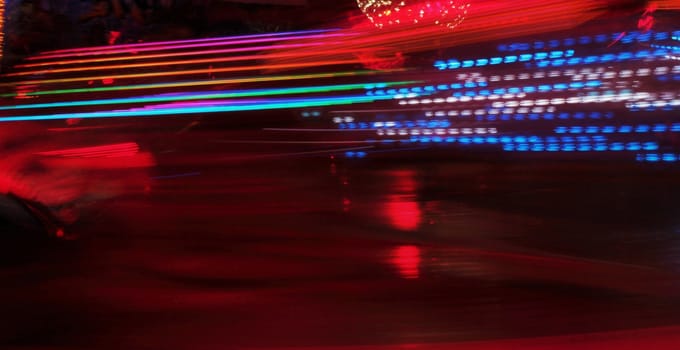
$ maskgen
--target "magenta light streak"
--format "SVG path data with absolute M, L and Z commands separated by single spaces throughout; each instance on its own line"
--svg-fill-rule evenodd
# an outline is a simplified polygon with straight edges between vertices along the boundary
M 139 47 L 119 48 L 119 46 L 111 46 L 108 50 L 89 52 L 85 52 L 69 54 L 54 54 L 28 57 L 27 60 L 39 60 L 53 58 L 78 57 L 104 55 L 108 55 L 120 53 L 124 53 L 128 54 L 133 53 L 155 51 L 163 51 L 177 49 L 186 49 L 202 47 L 224 46 L 231 45 L 251 44 L 276 41 L 287 40 L 314 39 L 324 39 L 336 37 L 342 37 L 348 35 L 340 33 L 334 34 L 323 33 L 325 34 L 317 34 L 300 36 L 280 37 L 273 37 L 257 39 L 239 40 L 229 40 L 205 43 L 169 45 L 154 47 Z
M 163 58 L 202 55 L 213 54 L 234 53 L 265 50 L 270 49 L 286 49 L 316 46 L 328 45 L 330 42 L 311 42 L 309 43 L 292 44 L 270 45 L 260 46 L 242 47 L 227 49 L 212 50 L 194 51 L 178 52 L 163 54 L 157 54 L 154 56 L 160 56 Z M 95 59 L 97 58 L 79 59 L 50 62 L 31 63 L 16 65 L 17 68 L 25 68 L 42 66 L 74 64 L 96 62 L 116 61 L 142 59 L 155 58 L 158 57 L 151 57 L 128 55 L 130 56 L 123 56 Z M 240 57 L 235 57 L 239 60 L 240 60 Z
M 269 33 L 249 35 L 222 37 L 195 39 L 164 41 L 150 42 L 127 44 L 123 44 L 112 46 L 95 46 L 46 51 L 39 53 L 38 56 L 42 55 L 72 52 L 78 52 L 104 50 L 111 50 L 117 48 L 128 48 L 161 45 L 165 45 L 200 42 L 207 42 L 240 39 L 248 39 L 270 37 L 277 37 L 298 34 L 317 34 L 335 31 L 335 29 L 328 29 L 324 30 L 315 30 L 303 31 L 289 32 Z

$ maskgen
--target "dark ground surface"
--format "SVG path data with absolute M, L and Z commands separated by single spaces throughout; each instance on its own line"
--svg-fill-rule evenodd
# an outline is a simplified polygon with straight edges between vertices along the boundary
M 407 158 L 345 160 L 298 147 L 254 147 L 214 141 L 243 138 L 245 132 L 197 128 L 177 135 L 142 123 L 132 128 L 113 128 L 96 138 L 99 143 L 135 139 L 156 157 L 157 167 L 132 174 L 89 175 L 90 193 L 106 187 L 109 197 L 89 203 L 69 232 L 79 239 L 20 249 L 22 259 L 0 266 L 0 347 L 6 349 L 207 349 L 347 346 L 377 348 L 408 344 L 438 344 L 443 349 L 462 341 L 484 341 L 470 348 L 532 348 L 523 343 L 504 343 L 502 339 L 571 336 L 578 338 L 549 338 L 567 347 L 586 333 L 620 331 L 593 348 L 618 348 L 626 338 L 672 348 L 680 318 L 680 245 L 677 170 L 617 162 L 536 161 L 465 161 Z M 58 133 L 49 140 L 53 146 L 75 137 Z

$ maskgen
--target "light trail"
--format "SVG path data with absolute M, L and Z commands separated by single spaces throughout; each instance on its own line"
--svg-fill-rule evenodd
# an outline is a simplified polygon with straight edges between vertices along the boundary
M 139 43 L 101 46 L 96 46 L 75 48 L 46 51 L 42 52 L 35 56 L 27 59 L 39 59 L 48 55 L 59 54 L 65 54 L 70 52 L 74 52 L 107 51 L 115 51 L 121 49 L 127 49 L 151 46 L 160 46 L 178 44 L 187 44 L 194 43 L 215 42 L 242 41 L 248 39 L 252 39 L 272 37 L 284 37 L 288 36 L 300 38 L 292 35 L 306 35 L 327 33 L 337 31 L 337 29 L 320 29 L 316 30 L 294 31 L 286 32 L 268 33 L 248 35 L 208 38 L 164 41 L 159 41 Z
M 121 61 L 137 60 L 160 59 L 165 59 L 171 57 L 179 57 L 192 56 L 222 54 L 237 53 L 266 50 L 283 49 L 287 49 L 305 47 L 316 47 L 330 44 L 327 42 L 305 42 L 307 43 L 287 44 L 243 47 L 224 49 L 219 49 L 195 51 L 175 52 L 157 54 L 135 55 L 130 55 L 102 58 L 81 59 L 65 60 L 53 62 L 49 62 L 29 63 L 16 65 L 15 68 L 48 67 L 75 64 L 84 64 Z
M 229 91 L 217 92 L 185 93 L 172 95 L 120 98 L 77 101 L 58 102 L 34 104 L 0 106 L 0 110 L 9 110 L 32 109 L 68 107 L 125 104 L 159 102 L 188 101 L 246 97 L 273 96 L 277 95 L 298 94 L 303 94 L 346 91 L 366 88 L 368 84 L 345 84 L 343 85 L 332 85 L 288 88 L 272 89 L 259 89 L 228 92 Z M 388 86 L 403 85 L 413 83 L 409 81 L 397 82 L 383 83 Z
M 280 64 L 273 64 L 254 66 L 246 66 L 219 68 L 199 69 L 176 71 L 168 71 L 144 73 L 103 75 L 99 76 L 79 77 L 56 79 L 33 80 L 18 82 L 0 83 L 0 86 L 4 87 L 21 85 L 48 84 L 78 82 L 96 80 L 115 79 L 150 78 L 155 77 L 174 76 L 204 74 L 240 72 L 258 70 L 271 70 L 312 67 L 353 64 L 359 63 L 359 59 L 349 59 L 347 60 L 336 60 L 315 62 Z
M 302 80 L 344 77 L 377 75 L 382 73 L 374 71 L 346 71 L 344 72 L 318 73 L 312 74 L 286 75 L 258 77 L 254 77 L 223 79 L 217 79 L 192 81 L 131 85 L 125 86 L 112 86 L 89 88 L 61 89 L 57 90 L 48 90 L 20 93 L 10 93 L 0 94 L 1 97 L 38 96 L 77 93 L 94 93 L 114 91 L 136 90 L 166 88 L 207 86 L 229 84 L 268 82 L 296 80 Z M 391 70 L 390 72 L 405 71 L 401 69 L 396 70 Z
M 68 113 L 20 116 L 0 116 L 0 122 L 52 120 L 59 120 L 75 118 L 80 119 L 142 117 L 198 114 L 228 112 L 245 111 L 257 111 L 279 109 L 289 109 L 341 105 L 360 103 L 368 103 L 391 98 L 392 97 L 369 97 L 362 95 L 352 95 L 351 96 L 325 97 L 298 99 L 262 100 L 232 101 L 223 101 L 223 105 L 216 101 L 213 105 L 197 104 L 183 104 L 179 106 L 171 104 L 160 107 L 154 106 L 141 109 L 122 110 L 95 112 Z
M 192 49 L 204 47 L 234 46 L 240 44 L 256 44 L 289 40 L 295 40 L 324 39 L 345 37 L 352 34 L 344 33 L 338 33 L 336 34 L 322 34 L 303 36 L 284 38 L 270 38 L 253 40 L 214 42 L 195 44 L 173 45 L 154 47 L 145 47 L 126 49 L 117 49 L 118 46 L 111 46 L 110 50 L 98 52 L 88 52 L 76 54 L 61 54 L 37 56 L 32 56 L 27 60 L 32 60 L 54 58 L 77 57 L 118 54 L 135 54 L 139 52 L 144 52 L 165 51 L 181 49 Z M 99 58 L 97 60 L 106 61 L 109 58 Z
M 92 71 L 119 69 L 142 68 L 177 65 L 187 65 L 206 64 L 231 62 L 250 61 L 297 55 L 297 53 L 293 54 L 289 53 L 280 53 L 278 54 L 263 54 L 214 58 L 191 59 L 141 63 L 127 64 L 105 65 L 82 67 L 76 67 L 38 70 L 22 71 L 5 74 L 6 77 L 24 76 L 31 75 L 41 75 L 61 73 Z

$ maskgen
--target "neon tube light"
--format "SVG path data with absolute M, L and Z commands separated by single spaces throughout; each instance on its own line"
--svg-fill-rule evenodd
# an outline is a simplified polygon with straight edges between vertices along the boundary
M 325 92 L 332 92 L 345 91 L 359 89 L 365 89 L 368 84 L 345 84 L 343 85 L 334 85 L 303 87 L 272 89 L 257 89 L 251 90 L 193 93 L 189 93 L 172 95 L 137 97 L 106 99 L 45 103 L 7 106 L 0 106 L 0 110 L 12 110 L 84 106 L 90 106 L 112 104 L 124 104 L 141 103 L 162 102 L 202 100 L 247 97 L 270 96 L 292 94 L 303 94 Z M 406 81 L 402 82 L 398 82 L 384 83 L 390 86 L 408 84 L 413 82 Z
M 75 118 L 82 119 L 107 118 L 140 117 L 195 114 L 244 111 L 254 111 L 280 109 L 288 109 L 342 105 L 374 102 L 388 98 L 370 97 L 362 95 L 353 95 L 349 96 L 327 97 L 299 99 L 258 100 L 238 101 L 216 101 L 209 105 L 205 103 L 158 106 L 154 106 L 142 109 L 137 109 L 97 112 L 72 113 L 0 117 L 0 122 L 21 121 L 56 120 Z
M 94 93 L 112 91 L 120 91 L 150 89 L 205 86 L 229 84 L 265 82 L 316 79 L 341 77 L 360 76 L 367 76 L 379 74 L 379 72 L 373 71 L 347 71 L 345 72 L 326 73 L 291 75 L 270 76 L 260 77 L 252 77 L 225 79 L 206 80 L 163 83 L 130 85 L 126 86 L 109 86 L 90 88 L 84 88 L 66 89 L 38 91 L 23 93 L 10 93 L 0 94 L 0 97 L 35 96 L 65 94 L 75 93 L 79 94 L 84 93 Z M 394 72 L 404 70 L 391 70 Z

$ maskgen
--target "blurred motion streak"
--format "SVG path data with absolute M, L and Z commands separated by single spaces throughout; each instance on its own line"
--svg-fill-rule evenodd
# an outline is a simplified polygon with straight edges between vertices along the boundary
M 344 31 L 352 34 L 349 39 L 335 44 L 328 44 L 338 50 L 345 48 L 353 48 L 358 51 L 373 51 L 375 57 L 389 58 L 400 52 L 405 54 L 433 50 L 518 36 L 524 36 L 572 28 L 598 16 L 605 12 L 602 2 L 598 0 L 572 1 L 566 0 L 530 0 L 519 2 L 512 0 L 482 0 L 472 2 L 465 20 L 453 30 L 428 22 L 419 22 L 408 25 L 386 26 L 378 29 L 369 21 Z M 290 49 L 297 51 L 307 51 L 306 55 L 300 54 L 296 60 L 290 59 L 271 60 L 278 63 L 289 62 L 305 62 L 331 59 L 324 53 L 306 49 Z M 333 55 L 333 59 L 339 59 L 344 56 Z
M 420 277 L 419 271 L 421 259 L 420 247 L 411 245 L 403 245 L 393 249 L 391 253 L 391 262 L 397 269 L 401 277 L 405 279 L 416 279 Z
M 394 179 L 391 188 L 394 188 L 394 193 L 387 195 L 383 207 L 383 213 L 392 227 L 398 230 L 409 231 L 414 231 L 418 229 L 422 220 L 422 213 L 419 204 L 416 200 L 417 189 L 414 171 L 399 170 L 390 172 L 390 176 Z

